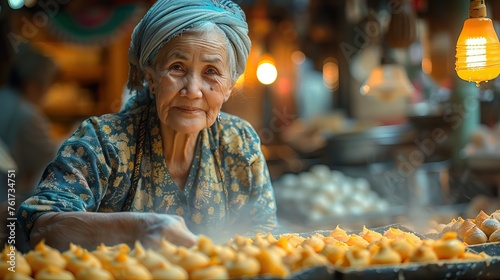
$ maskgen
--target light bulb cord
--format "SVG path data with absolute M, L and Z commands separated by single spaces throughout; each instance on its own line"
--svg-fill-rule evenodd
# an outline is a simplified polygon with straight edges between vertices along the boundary
M 485 18 L 487 15 L 485 0 L 470 0 L 469 13 L 469 18 Z

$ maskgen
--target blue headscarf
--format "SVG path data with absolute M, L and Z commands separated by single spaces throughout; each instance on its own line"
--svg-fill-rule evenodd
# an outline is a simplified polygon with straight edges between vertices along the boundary
M 238 76 L 244 72 L 251 44 L 248 34 L 248 27 L 243 10 L 236 4 L 228 0 L 158 0 L 149 10 L 133 31 L 129 52 L 129 61 L 130 65 L 129 78 L 127 86 L 130 90 L 143 88 L 144 82 L 144 72 L 145 68 L 161 47 L 173 38 L 190 28 L 207 21 L 212 22 L 222 29 L 234 49 L 236 61 L 235 69 Z

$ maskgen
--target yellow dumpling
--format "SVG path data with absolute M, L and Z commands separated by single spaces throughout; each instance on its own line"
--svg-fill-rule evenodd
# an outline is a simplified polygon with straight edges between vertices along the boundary
M 30 266 L 21 252 L 17 251 L 14 246 L 12 249 L 10 246 L 6 245 L 4 249 L 1 253 L 0 272 L 0 279 L 4 279 L 5 275 L 14 273 L 8 269 L 14 266 L 16 274 L 31 275 L 32 271 Z
M 53 267 L 63 269 L 66 265 L 67 261 L 66 260 L 59 251 L 46 245 L 43 240 L 35 246 L 34 250 L 29 251 L 26 255 L 26 260 L 31 267 L 33 275 L 35 275 L 40 271 L 44 269 L 49 267 Z
M 337 243 L 339 244 L 326 244 L 324 248 L 321 252 L 321 254 L 325 256 L 331 264 L 336 265 L 340 264 L 340 263 L 344 257 L 345 253 L 349 250 L 349 248 L 345 243 L 339 242 Z
M 234 262 L 228 263 L 228 272 L 230 277 L 235 279 L 246 278 L 252 278 L 258 275 L 260 270 L 260 263 L 254 257 L 248 256 L 243 253 L 237 253 Z
M 140 241 L 136 240 L 134 244 L 134 247 L 130 253 L 130 257 L 131 256 L 135 258 L 138 259 L 143 258 L 146 252 L 145 248 L 142 245 Z
M 330 232 L 330 236 L 331 236 L 338 240 L 342 242 L 346 242 L 349 238 L 349 236 L 346 231 L 340 228 L 338 224 L 334 230 Z
M 299 263 L 299 267 L 302 268 L 312 267 L 317 266 L 325 265 L 329 263 L 328 259 L 323 255 L 319 254 L 316 253 L 314 249 L 306 245 L 307 246 L 302 246 L 305 248 L 302 252 L 302 258 Z
M 148 249 L 141 258 L 138 258 L 139 263 L 140 263 L 150 271 L 152 271 L 156 269 L 165 267 L 170 265 L 172 264 L 167 261 L 168 260 L 158 253 L 150 249 Z
M 390 239 L 395 239 L 402 238 L 404 236 L 404 232 L 402 230 L 395 228 L 391 227 L 386 231 L 384 232 L 384 236 Z
M 210 258 L 201 252 L 191 251 L 185 248 L 180 247 L 178 251 L 178 257 L 173 263 L 178 265 L 182 267 L 189 273 L 195 270 L 200 269 L 206 267 L 210 265 Z
M 260 274 L 263 275 L 279 277 L 284 278 L 288 276 L 289 272 L 287 268 L 283 263 L 281 257 L 271 251 L 267 249 L 263 249 L 254 257 L 259 261 L 260 267 Z
M 289 270 L 294 271 L 300 269 L 300 262 L 302 259 L 302 251 L 305 249 L 302 247 L 298 247 L 296 248 L 281 259 L 283 263 Z
M 410 244 L 410 242 L 406 239 L 399 239 L 397 240 L 393 240 L 389 243 L 392 249 L 393 249 L 397 252 L 398 252 L 401 257 L 403 262 L 407 259 L 413 249 L 414 250 L 417 246 Z
M 280 235 L 279 240 L 286 240 L 289 245 L 294 248 L 298 247 L 299 246 L 304 242 L 305 238 L 299 235 L 295 234 L 283 234 L 285 235 Z
M 0 278 L 6 280 L 33 280 L 33 278 L 32 277 L 28 275 L 22 274 L 15 272 L 16 273 L 10 272 L 6 274 L 4 278 Z
M 109 267 L 108 269 L 116 279 L 139 280 L 147 280 L 152 279 L 152 276 L 148 270 L 134 258 L 131 257 L 126 254 L 125 251 L 121 251 L 116 254 L 114 259 L 109 263 Z
M 419 237 L 412 233 L 408 232 L 403 232 L 403 236 L 411 245 L 418 246 L 422 243 L 422 241 Z
M 378 241 L 381 239 L 382 239 L 383 235 L 381 233 L 371 230 L 367 229 L 366 226 L 363 226 L 363 228 L 359 235 L 360 236 L 368 242 L 370 243 Z
M 58 267 L 54 266 L 49 266 L 37 272 L 35 278 L 38 280 L 73 280 L 75 279 L 74 275 L 70 272 Z
M 167 240 L 166 239 L 162 239 L 160 248 L 156 251 L 168 260 L 170 260 L 174 256 L 176 255 L 179 247 L 173 244 Z
M 353 267 L 360 268 L 368 266 L 370 263 L 370 252 L 366 249 L 361 247 L 355 246 L 353 246 L 346 252 L 343 259 L 342 264 L 343 267 Z
M 389 244 L 385 242 L 382 242 L 379 249 L 375 254 L 371 255 L 370 262 L 370 264 L 374 265 L 393 264 L 398 264 L 402 262 L 402 259 L 398 252 L 391 248 Z
M 442 238 L 433 243 L 433 249 L 439 259 L 450 259 L 459 257 L 465 253 L 465 246 L 463 242 L 457 239 L 457 232 L 446 232 Z
M 236 255 L 236 251 L 231 247 L 227 245 L 222 245 L 224 246 L 217 246 L 215 252 L 216 250 L 216 255 L 221 261 L 223 263 L 231 262 L 235 260 Z
M 238 251 L 242 252 L 248 255 L 249 256 L 255 256 L 261 252 L 261 249 L 251 244 L 247 244 L 241 247 L 240 247 Z
M 104 268 L 97 268 L 85 267 L 87 268 L 82 268 L 76 275 L 76 280 L 113 280 L 114 278 L 112 274 L 108 271 L 103 269 Z
M 347 245 L 352 246 L 356 246 L 364 248 L 368 247 L 369 244 L 370 243 L 358 235 L 354 234 L 350 234 L 352 235 L 349 235 L 349 239 L 346 242 Z
M 85 268 L 91 268 L 93 269 L 102 267 L 101 263 L 98 258 L 93 255 L 90 253 L 85 249 L 83 249 L 83 251 L 78 255 L 69 260 L 67 264 L 66 269 L 71 272 L 75 275 L 77 275 L 79 271 Z
M 188 273 L 181 267 L 177 265 L 170 265 L 162 268 L 158 268 L 152 271 L 151 272 L 153 279 L 158 280 L 187 280 L 189 277 Z
M 73 258 L 81 254 L 82 253 L 84 248 L 75 244 L 71 243 L 70 242 L 69 248 L 70 249 L 62 253 L 62 255 L 68 262 Z
M 253 243 L 252 244 L 257 247 L 262 249 L 267 247 L 271 244 L 270 243 L 266 237 L 261 234 L 257 234 L 253 239 Z
M 273 246 L 276 246 L 282 249 L 288 254 L 292 252 L 293 252 L 294 248 L 288 241 L 287 239 L 280 236 L 280 237 L 277 241 Z
M 91 252 L 93 256 L 94 256 L 101 262 L 101 266 L 105 269 L 108 270 L 110 262 L 112 262 L 117 253 L 109 247 L 103 244 L 100 244 L 95 250 Z
M 209 238 L 205 236 L 201 235 L 198 240 L 197 247 L 199 251 L 210 257 L 216 254 L 217 253 L 217 249 L 212 240 Z
M 302 246 L 308 246 L 312 248 L 315 252 L 319 252 L 322 251 L 325 246 L 325 242 L 320 238 L 316 236 L 311 236 L 310 238 L 306 238 L 303 243 Z
M 423 263 L 430 262 L 434 262 L 438 260 L 439 259 L 437 255 L 431 246 L 425 245 L 424 245 L 417 247 L 411 251 L 406 261 L 408 262 Z

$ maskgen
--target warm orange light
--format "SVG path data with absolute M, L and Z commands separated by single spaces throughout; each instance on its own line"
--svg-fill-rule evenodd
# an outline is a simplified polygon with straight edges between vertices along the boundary
M 457 42 L 456 51 L 456 58 L 455 67 L 457 74 L 461 79 L 479 84 L 480 82 L 495 79 L 500 73 L 500 44 L 496 33 L 493 26 L 492 21 L 484 16 L 486 14 L 485 7 L 483 7 L 479 16 L 474 18 L 471 13 L 471 17 L 464 22 L 463 28 Z M 480 2 L 484 5 L 483 1 L 471 1 L 471 9 L 474 2 Z
M 382 64 L 372 70 L 369 77 L 365 83 L 361 86 L 360 90 L 361 94 L 374 96 L 382 100 L 389 101 L 401 96 L 409 96 L 413 92 L 414 88 L 407 75 L 406 71 L 402 65 L 394 64 Z
M 236 86 L 240 87 L 244 85 L 245 81 L 245 75 L 243 74 L 237 79 L 236 84 Z
M 339 84 L 339 69 L 338 64 L 336 60 L 332 58 L 327 58 L 329 59 L 326 59 L 323 65 L 323 69 L 322 73 L 323 79 L 323 83 L 327 89 L 331 90 L 335 90 L 338 88 Z
M 278 75 L 276 67 L 272 58 L 265 56 L 264 56 L 259 63 L 256 74 L 258 79 L 262 84 L 267 85 L 274 83 Z

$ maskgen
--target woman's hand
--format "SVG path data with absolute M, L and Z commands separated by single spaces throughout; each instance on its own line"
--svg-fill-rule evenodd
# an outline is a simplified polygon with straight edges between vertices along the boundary
M 173 215 L 153 213 L 123 212 L 114 213 L 84 212 L 55 212 L 42 215 L 36 219 L 35 223 L 30 235 L 30 243 L 33 247 L 44 238 L 46 244 L 62 251 L 68 250 L 70 243 L 74 243 L 90 250 L 94 250 L 99 244 L 104 244 L 109 246 L 123 243 L 133 246 L 135 241 L 139 240 L 145 247 L 152 248 L 160 245 L 163 238 L 174 244 L 190 247 L 196 244 L 197 238 L 187 227 L 182 217 Z
M 144 247 L 157 248 L 161 243 L 162 237 L 174 244 L 189 247 L 190 247 L 196 244 L 198 237 L 191 232 L 187 227 L 183 218 L 179 216 L 173 215 L 153 213 L 133 213 L 138 215 L 145 223 L 143 234 L 138 238 Z

